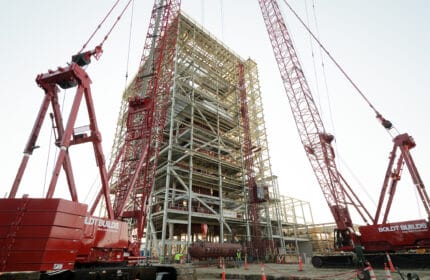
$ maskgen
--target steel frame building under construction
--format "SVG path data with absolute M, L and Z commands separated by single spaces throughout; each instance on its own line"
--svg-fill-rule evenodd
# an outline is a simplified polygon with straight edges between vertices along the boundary
M 277 248 L 286 248 L 287 243 L 297 239 L 293 236 L 287 237 L 285 233 L 293 233 L 297 218 L 288 217 L 286 201 L 290 201 L 279 194 L 276 176 L 272 175 L 264 118 L 257 66 L 251 59 L 244 60 L 211 35 L 189 17 L 181 13 L 179 17 L 179 22 L 174 55 L 173 78 L 164 133 L 160 143 L 156 173 L 147 220 L 145 250 L 160 258 L 169 259 L 177 252 L 185 252 L 190 244 L 198 240 L 213 242 L 250 242 L 255 234 L 253 227 L 258 229 L 261 239 L 267 244 L 266 249 L 271 253 L 278 254 Z M 127 103 L 134 90 L 130 87 L 124 94 L 113 150 L 112 158 L 116 157 L 117 148 L 124 143 Z M 249 178 L 254 179 L 258 201 L 251 212 Z M 116 181 L 119 172 L 113 174 L 112 182 Z M 150 58 L 143 67 L 150 68 Z M 241 75 L 239 65 L 244 68 Z M 246 96 L 240 96 L 241 92 L 246 92 Z M 241 91 L 240 78 L 243 78 Z

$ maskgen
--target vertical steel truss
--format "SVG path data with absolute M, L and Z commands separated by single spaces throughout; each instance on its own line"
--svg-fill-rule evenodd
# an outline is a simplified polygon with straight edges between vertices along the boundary
M 260 203 L 264 202 L 264 198 L 260 199 L 258 195 L 258 188 L 256 182 L 256 172 L 254 164 L 254 157 L 251 137 L 249 113 L 247 92 L 245 83 L 244 64 L 240 62 L 238 65 L 238 85 L 239 89 L 240 111 L 243 135 L 242 139 L 244 164 L 245 165 L 244 180 L 249 193 L 248 200 L 249 206 L 248 213 L 252 226 L 252 233 L 253 235 L 251 244 L 252 248 L 258 250 L 260 256 L 263 252 L 264 246 L 261 241 L 261 230 L 259 224 L 260 221 L 258 208 Z

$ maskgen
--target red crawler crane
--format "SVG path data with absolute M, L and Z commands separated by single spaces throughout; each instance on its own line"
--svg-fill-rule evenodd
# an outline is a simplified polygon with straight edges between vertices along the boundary
M 348 186 L 341 175 L 336 166 L 334 150 L 331 145 L 334 136 L 327 133 L 324 126 L 306 80 L 294 48 L 289 34 L 276 1 L 259 1 L 260 5 L 278 65 L 290 105 L 303 146 L 332 213 L 334 217 L 339 230 L 344 232 L 353 227 L 352 221 L 347 206 L 349 202 L 361 213 L 362 217 L 371 219 L 370 214 L 359 200 L 353 202 L 357 197 Z M 357 239 L 353 235 L 352 239 Z
M 173 64 L 177 34 L 180 0 L 156 0 L 154 6 L 140 71 L 138 76 L 134 81 L 135 95 L 129 101 L 126 138 L 119 157 L 115 162 L 120 164 L 120 176 L 115 188 L 111 191 L 108 181 L 114 170 L 107 172 L 101 145 L 101 135 L 98 129 L 90 86 L 90 78 L 82 67 L 90 63 L 91 56 L 97 57 L 102 53 L 101 43 L 95 50 L 77 54 L 72 59 L 71 65 L 38 76 L 36 82 L 46 93 L 24 152 L 23 158 L 8 198 L 0 200 L 0 279 L 4 276 L 8 279 L 33 279 L 41 272 L 40 279 L 124 279 L 124 277 L 135 279 L 176 279 L 176 272 L 174 268 L 161 266 L 153 267 L 142 267 L 134 266 L 140 258 L 139 250 L 145 224 L 155 173 L 156 164 L 164 129 L 172 80 Z M 29 158 L 35 148 L 39 133 L 50 105 L 52 109 L 52 118 L 59 154 L 55 164 L 52 178 L 45 198 L 15 198 Z M 85 143 L 92 143 L 102 186 L 97 198 L 91 208 L 79 202 L 69 155 L 69 147 Z M 62 111 L 58 102 L 59 87 L 64 88 L 78 87 L 66 126 L 63 123 Z M 70 194 L 71 200 L 53 198 L 61 169 L 64 169 Z M 83 98 L 87 106 L 89 125 L 87 131 L 78 131 L 74 127 Z M 92 215 L 103 196 L 105 203 L 107 218 Z M 32 271 L 37 275 L 22 275 L 15 272 Z M 115 193 L 115 201 L 111 203 L 111 193 Z M 13 276 L 2 272 L 14 272 Z
M 26 146 L 23 158 L 8 198 L 0 199 L 0 273 L 0 278 L 13 279 L 18 276 L 22 279 L 35 279 L 34 273 L 44 279 L 53 279 L 50 277 L 61 277 L 61 279 L 90 279 L 96 275 L 101 279 L 113 279 L 120 269 L 135 278 L 143 275 L 155 279 L 157 272 L 165 272 L 169 274 L 175 274 L 174 270 L 167 268 L 134 268 L 127 265 L 136 263 L 139 258 L 133 257 L 134 244 L 128 233 L 128 225 L 116 217 L 110 202 L 109 193 L 108 176 L 101 144 L 101 136 L 97 123 L 90 85 L 91 81 L 87 73 L 80 67 L 89 63 L 91 56 L 101 52 L 101 48 L 74 56 L 70 65 L 38 76 L 36 82 L 46 93 Z M 28 161 L 36 146 L 41 127 L 51 105 L 53 113 L 51 115 L 56 137 L 56 145 L 59 149 L 52 177 L 45 198 L 15 198 Z M 102 185 L 101 192 L 105 199 L 107 218 L 94 216 L 88 211 L 88 206 L 79 202 L 70 157 L 69 147 L 87 143 L 92 143 Z M 66 126 L 63 122 L 62 110 L 58 102 L 59 88 L 77 88 Z M 62 168 L 65 172 L 71 200 L 54 198 L 54 194 Z M 84 99 L 87 108 L 89 125 L 85 130 L 74 127 L 80 106 Z M 13 278 L 8 274 L 2 272 L 14 272 Z
M 380 258 L 373 261 L 371 253 L 422 248 L 430 248 L 430 231 L 429 222 L 425 220 L 418 220 L 387 224 L 387 219 L 398 180 L 404 163 L 408 168 L 429 217 L 430 213 L 429 206 L 430 201 L 409 150 L 416 145 L 412 138 L 405 133 L 394 138 L 394 144 L 379 201 L 375 217 L 371 216 L 358 197 L 342 177 L 336 166 L 334 151 L 331 144 L 334 137 L 326 132 L 308 85 L 288 31 L 276 0 L 259 0 L 260 6 L 288 99 L 296 124 L 302 144 L 337 225 L 335 232 L 335 249 L 343 251 L 354 251 L 359 256 L 358 261 L 362 265 L 364 260 L 361 256 L 364 249 L 366 259 L 372 259 L 372 264 L 382 266 L 384 261 Z M 352 255 L 335 256 L 314 256 L 312 260 L 314 266 L 342 266 L 354 264 Z M 360 235 L 354 230 L 352 220 L 347 205 L 354 207 L 367 225 L 359 227 Z M 386 129 L 391 129 L 391 124 L 380 115 L 366 99 Z M 386 203 L 385 215 L 381 223 L 377 223 L 388 191 L 390 197 Z M 414 259 L 409 255 L 410 263 L 405 265 L 417 265 L 418 258 Z M 397 149 L 401 153 L 396 161 L 398 165 L 394 166 Z M 420 259 L 423 265 L 427 265 L 428 261 Z M 347 75 L 342 71 L 345 75 L 356 88 Z M 400 264 L 401 254 L 397 260 Z

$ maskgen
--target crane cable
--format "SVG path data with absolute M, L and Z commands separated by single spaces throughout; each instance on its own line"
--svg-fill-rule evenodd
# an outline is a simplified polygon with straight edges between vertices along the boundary
M 325 70 L 324 58 L 320 47 L 319 50 L 319 56 L 321 60 L 322 77 L 325 93 L 327 99 L 328 109 L 329 113 L 328 113 L 333 133 L 336 135 L 335 127 L 331 105 L 330 94 L 328 87 L 327 77 Z M 315 64 L 316 56 L 314 50 L 313 40 L 309 33 L 309 38 L 314 72 L 315 80 L 316 90 L 318 94 L 318 102 L 319 112 L 322 118 L 324 118 L 323 113 L 321 102 L 321 92 L 319 82 L 319 78 L 316 63 Z M 315 26 L 316 32 L 316 36 L 319 37 L 318 22 L 317 20 L 314 1 L 312 0 L 312 7 L 313 21 Z M 310 20 L 309 16 L 307 0 L 305 2 L 306 20 L 308 27 L 310 24 Z M 334 147 L 337 149 L 337 146 Z
M 340 154 L 337 150 L 337 145 L 335 145 L 336 153 L 337 154 L 336 161 L 346 167 L 347 170 L 352 176 L 360 188 L 366 195 L 374 206 L 377 206 L 376 202 L 364 186 L 364 184 L 360 181 L 359 177 L 355 174 L 353 170 L 347 163 L 340 155 Z M 331 106 L 327 77 L 325 69 L 324 57 L 323 56 L 322 49 L 320 46 L 319 50 L 319 54 L 321 59 L 321 63 L 322 73 L 325 89 L 328 101 L 329 113 L 330 119 L 332 126 L 333 131 L 335 128 Z M 320 36 L 314 0 L 312 0 L 313 20 L 315 25 L 316 35 L 320 39 Z M 306 19 L 309 25 L 310 20 L 309 19 L 308 10 L 306 4 Z M 312 54 L 313 60 L 314 60 L 313 46 L 311 42 Z M 314 68 L 314 70 L 316 76 L 318 74 Z M 317 92 L 318 90 L 318 80 L 317 82 Z M 305 5 L 307 2 L 305 0 Z M 315 69 L 315 61 L 314 64 Z M 313 40 L 310 38 L 311 41 Z
M 223 0 L 220 0 L 220 6 L 221 22 L 221 38 L 223 42 L 224 40 L 224 9 Z
M 89 38 L 84 44 L 80 51 L 76 54 L 81 54 L 88 44 L 99 30 L 103 24 L 113 11 L 120 1 L 121 0 L 117 0 L 113 5 L 106 15 L 96 28 Z M 126 10 L 129 6 L 132 0 L 129 0 L 109 30 L 103 38 L 103 39 L 100 44 L 96 46 L 101 48 L 119 21 Z M 97 55 L 96 58 L 98 58 Z
M 201 1 L 201 20 L 202 22 L 201 23 L 203 27 L 205 24 L 205 8 L 204 1 Z
M 126 67 L 125 80 L 125 91 L 126 89 L 126 88 L 128 80 L 129 63 L 130 59 L 130 55 L 132 35 L 133 20 L 134 10 L 134 0 L 131 0 L 132 2 L 131 12 L 129 28 L 128 48 L 127 53 Z
M 322 112 L 321 103 L 321 97 L 319 85 L 319 78 L 317 70 L 315 55 L 313 41 L 311 36 L 309 34 L 309 44 L 311 52 L 312 59 L 312 63 L 315 79 L 315 83 L 316 91 L 318 94 L 318 105 L 320 114 L 322 117 L 323 110 Z M 306 18 L 307 25 L 310 25 L 310 23 L 307 0 L 304 1 L 305 6 L 305 10 Z M 315 18 L 314 18 L 315 20 L 317 19 Z
M 45 167 L 44 180 L 42 192 L 42 196 L 46 195 L 45 194 L 46 187 L 48 174 L 48 170 L 51 158 L 50 156 L 51 154 L 52 142 L 53 138 L 56 138 L 55 127 L 54 118 L 51 112 L 50 117 L 51 115 L 52 128 L 50 131 L 49 141 L 48 148 L 47 157 Z M 62 115 L 65 106 L 67 91 L 68 90 L 64 89 L 63 94 L 64 92 L 60 111 Z M 57 149 L 55 149 L 53 158 L 54 160 L 54 166 L 52 167 L 52 171 L 54 170 L 55 166 L 55 160 L 57 157 Z
M 290 10 L 303 26 L 306 30 L 312 37 L 335 65 L 340 71 L 344 76 L 356 90 L 359 94 L 374 112 L 376 115 L 376 117 L 387 130 L 389 133 L 389 130 L 393 127 L 392 123 L 384 118 L 368 99 L 360 89 L 349 76 L 334 58 L 328 51 L 324 46 L 313 33 L 306 24 L 301 18 L 289 4 L 286 0 L 284 0 L 284 2 Z
M 99 30 L 103 24 L 107 19 L 118 4 L 121 0 L 117 0 L 113 5 L 106 15 L 93 32 L 88 39 L 83 45 L 81 49 L 77 54 L 81 54 L 88 44 Z M 103 38 L 102 42 L 98 45 L 97 46 L 100 50 L 104 43 L 108 38 L 110 34 L 113 30 L 116 25 L 119 21 L 131 2 L 133 0 L 129 0 L 126 5 L 121 12 L 110 29 L 107 33 Z M 50 154 L 50 150 L 49 148 L 48 152 L 45 170 L 44 182 L 43 193 L 45 192 L 45 185 L 46 187 L 48 169 Z M 50 139 L 50 143 L 51 145 L 52 137 L 52 129 L 51 131 Z M 65 94 L 64 96 L 62 109 L 64 106 L 65 98 Z M 100 54 L 96 53 L 95 57 L 98 58 Z M 56 154 L 53 156 L 56 157 Z
M 330 93 L 328 85 L 327 75 L 326 74 L 324 57 L 321 48 L 318 48 L 319 52 L 319 55 L 321 59 L 321 63 L 322 73 L 325 91 L 327 97 L 328 103 L 329 112 L 330 120 L 332 126 L 333 132 L 334 133 L 336 134 L 335 130 L 335 126 L 333 116 L 331 105 L 332 103 L 330 100 Z M 312 0 L 312 4 L 313 18 L 315 24 L 316 34 L 319 39 L 320 35 L 316 13 L 315 4 L 314 0 Z
M 377 118 L 381 120 L 382 117 L 370 102 L 352 81 L 339 65 L 338 65 L 334 59 L 328 52 L 316 37 L 312 33 L 303 22 L 302 23 L 308 31 L 311 36 L 316 40 L 319 45 L 323 78 L 325 85 L 326 94 L 329 100 L 329 93 L 327 79 L 324 64 L 323 55 L 321 50 L 323 50 L 328 54 L 330 58 L 348 79 L 351 83 L 374 111 L 377 115 Z M 377 204 L 358 177 L 353 171 L 347 163 L 340 155 L 341 154 L 337 152 L 336 160 L 341 162 L 346 168 L 355 180 L 360 188 L 366 195 L 374 206 L 376 207 Z M 313 14 L 315 25 L 316 33 L 319 38 L 319 31 L 318 24 L 316 16 L 315 8 L 315 4 L 313 0 L 312 1 Z M 329 105 L 330 119 L 334 130 L 334 125 L 333 118 L 330 107 L 331 101 L 328 102 Z M 310 22 L 308 16 L 307 5 L 306 7 L 306 13 L 307 21 Z M 300 20 L 297 14 L 293 11 L 291 7 L 289 7 L 293 12 L 298 19 Z M 312 50 L 312 57 L 314 58 L 313 48 Z M 335 146 L 336 151 L 338 146 Z M 318 89 L 318 83 L 317 85 L 317 91 Z M 385 119 L 382 120 L 386 121 Z
M 129 29 L 128 48 L 127 53 L 126 66 L 125 81 L 124 90 L 125 92 L 127 88 L 129 69 L 130 53 L 132 37 L 133 18 L 134 12 L 134 0 L 131 0 L 132 4 L 131 11 Z M 94 187 L 99 183 L 98 181 L 98 177 L 95 177 L 85 197 L 84 201 L 88 203 L 89 205 L 93 203 L 96 199 L 97 193 L 92 194 L 92 197 L 90 201 L 88 201 L 92 192 Z M 109 153 L 108 157 L 112 156 Z

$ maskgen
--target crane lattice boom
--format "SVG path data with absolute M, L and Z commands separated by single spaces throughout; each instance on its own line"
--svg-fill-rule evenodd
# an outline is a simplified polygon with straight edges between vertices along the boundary
M 128 101 L 125 138 L 118 155 L 120 159 L 115 161 L 119 163 L 118 171 L 118 177 L 114 178 L 115 186 L 113 192 L 115 196 L 113 207 L 115 217 L 134 220 L 138 243 L 140 243 L 143 235 L 155 178 L 158 156 L 162 142 L 166 121 L 174 70 L 174 58 L 176 47 L 180 1 L 176 0 L 162 1 L 155 1 L 145 44 L 141 65 L 138 73 L 131 86 L 132 94 Z
M 336 166 L 335 159 L 335 155 L 331 143 L 334 137 L 326 132 L 321 118 L 307 82 L 298 58 L 289 33 L 287 29 L 277 2 L 274 0 L 259 0 L 260 6 L 275 56 L 281 75 L 282 80 L 302 143 L 317 179 L 336 222 L 338 227 L 344 229 L 352 226 L 352 221 L 347 206 L 348 203 L 353 204 L 359 213 L 367 212 L 362 204 L 356 201 L 353 203 L 347 200 L 347 197 L 355 197 L 355 195 L 346 195 L 346 189 L 342 183 L 342 178 Z
M 261 232 L 259 226 L 259 220 L 258 205 L 259 201 L 255 176 L 253 157 L 252 148 L 252 144 L 250 132 L 250 126 L 248 112 L 247 95 L 245 85 L 244 63 L 239 63 L 238 66 L 239 90 L 241 109 L 241 117 L 243 128 L 244 140 L 243 138 L 244 156 L 244 160 L 246 172 L 246 186 L 248 187 L 249 197 L 249 217 L 252 223 L 253 235 L 252 245 L 256 249 L 261 251 Z

